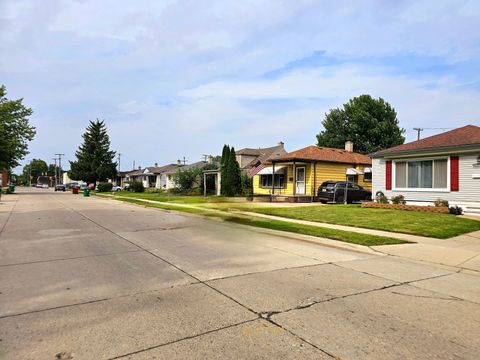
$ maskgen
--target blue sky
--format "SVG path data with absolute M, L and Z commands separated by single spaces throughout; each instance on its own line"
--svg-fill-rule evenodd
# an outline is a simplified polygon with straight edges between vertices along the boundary
M 9 98 L 23 97 L 26 104 L 33 108 L 32 122 L 37 128 L 37 137 L 31 144 L 29 158 L 51 159 L 55 153 L 65 153 L 67 159 L 72 160 L 88 121 L 98 118 L 106 120 L 114 150 L 122 153 L 122 171 L 131 168 L 133 161 L 142 166 L 171 163 L 184 156 L 190 162 L 201 160 L 203 154 L 219 154 L 224 143 L 239 147 L 271 146 L 282 140 L 289 151 L 315 143 L 315 134 L 322 130 L 321 120 L 329 109 L 342 106 L 351 97 L 366 93 L 385 99 L 396 109 L 401 126 L 405 128 L 407 140 L 416 139 L 413 127 L 434 128 L 453 128 L 468 124 L 480 125 L 480 3 L 476 1 L 270 1 L 266 0 L 246 1 L 122 1 L 0 0 L 0 83 L 6 85 Z M 424 137 L 442 130 L 424 130 Z

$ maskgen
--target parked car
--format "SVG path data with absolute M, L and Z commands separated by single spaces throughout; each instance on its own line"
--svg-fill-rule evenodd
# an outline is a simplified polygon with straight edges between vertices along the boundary
M 66 185 L 62 184 L 57 184 L 55 187 L 55 191 L 64 191 L 65 193 L 66 189 Z
M 73 182 L 65 184 L 67 190 L 68 189 L 73 189 L 74 187 L 78 187 L 78 183 L 76 182 Z
M 79 186 L 80 190 L 83 190 L 87 188 L 87 184 L 82 184 Z
M 371 201 L 372 194 L 370 190 L 365 189 L 357 184 L 353 182 L 341 181 L 326 181 L 319 186 L 317 195 L 320 202 L 329 202 L 344 203 L 346 198 L 348 203 L 364 201 Z
M 113 186 L 112 189 L 112 191 L 121 191 L 123 190 L 121 186 Z

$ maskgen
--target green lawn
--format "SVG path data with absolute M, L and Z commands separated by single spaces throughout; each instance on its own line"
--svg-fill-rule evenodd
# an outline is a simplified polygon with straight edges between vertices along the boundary
M 190 207 L 171 205 L 167 203 L 150 203 L 135 199 L 123 198 L 117 197 L 116 200 L 167 210 L 184 212 L 207 216 L 220 218 L 226 221 L 239 224 L 263 228 L 276 230 L 331 239 L 345 242 L 367 246 L 386 245 L 408 243 L 407 241 L 381 236 L 368 235 L 359 233 L 339 230 L 307 225 L 298 224 L 290 222 L 257 218 L 250 218 L 242 216 L 234 216 L 227 213 L 222 213 L 199 207 L 194 208 Z
M 362 208 L 358 205 L 319 205 L 315 206 L 264 208 L 250 208 L 251 211 L 259 213 L 297 219 L 320 222 L 352 226 L 432 237 L 443 239 L 474 231 L 480 230 L 480 221 L 457 217 L 449 214 L 444 214 L 397 210 Z
M 232 202 L 232 198 L 212 196 L 190 196 L 174 195 L 166 193 L 151 193 L 147 192 L 141 193 L 136 193 L 125 191 L 116 193 L 116 196 L 137 198 L 144 199 L 152 200 L 162 202 L 171 202 L 189 204 L 221 203 Z M 237 198 L 241 200 L 245 198 Z

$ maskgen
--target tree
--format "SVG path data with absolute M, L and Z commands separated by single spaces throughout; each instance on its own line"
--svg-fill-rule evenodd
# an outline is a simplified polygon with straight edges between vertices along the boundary
M 47 164 L 44 160 L 38 159 L 33 159 L 30 163 L 24 166 L 21 178 L 21 182 L 25 185 L 30 184 L 30 175 L 31 177 L 31 183 L 36 185 L 38 176 L 44 175 L 48 175 L 48 168 Z
M 95 122 L 91 121 L 85 132 L 82 136 L 84 140 L 83 143 L 76 152 L 77 161 L 70 161 L 70 169 L 69 176 L 70 178 L 96 184 L 97 181 L 105 181 L 109 178 L 113 178 L 117 173 L 117 164 L 113 160 L 115 156 L 115 151 L 110 151 L 110 141 L 104 121 L 97 120 Z
M 337 148 L 343 148 L 347 140 L 353 141 L 355 151 L 360 153 L 367 154 L 404 143 L 405 139 L 402 135 L 406 130 L 400 128 L 396 112 L 389 103 L 385 102 L 382 98 L 374 99 L 369 95 L 362 95 L 352 99 L 340 109 L 331 109 L 322 122 L 325 130 L 321 131 L 317 136 L 317 145 L 321 146 Z
M 228 162 L 230 158 L 230 148 L 229 146 L 225 144 L 222 151 L 222 155 L 220 164 L 221 164 L 220 168 L 221 180 L 221 193 L 222 195 L 226 195 L 225 193 L 227 188 L 230 188 L 230 181 L 228 171 Z
M 228 196 L 233 196 L 237 195 L 241 193 L 242 187 L 241 172 L 239 164 L 236 159 L 236 154 L 233 146 L 230 150 L 230 156 L 227 165 L 227 170 L 230 181 L 230 189 L 227 188 Z
M 29 125 L 29 117 L 33 112 L 31 108 L 25 107 L 22 103 L 23 99 L 13 100 L 6 99 L 6 88 L 2 85 L 0 88 L 0 169 L 11 169 L 19 165 L 19 161 L 25 157 L 28 153 L 28 142 L 33 140 L 36 132 L 34 127 Z

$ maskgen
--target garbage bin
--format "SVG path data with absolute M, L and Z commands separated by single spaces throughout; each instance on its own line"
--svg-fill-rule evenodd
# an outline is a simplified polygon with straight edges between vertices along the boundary
M 14 193 L 15 187 L 13 184 L 10 184 L 9 187 L 9 191 L 10 193 Z
M 90 195 L 90 190 L 87 188 L 86 187 L 83 191 L 83 196 L 85 197 L 89 197 Z
M 79 193 L 78 188 L 79 187 L 73 187 L 72 190 L 73 195 L 74 194 L 78 194 Z

